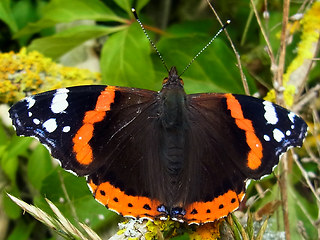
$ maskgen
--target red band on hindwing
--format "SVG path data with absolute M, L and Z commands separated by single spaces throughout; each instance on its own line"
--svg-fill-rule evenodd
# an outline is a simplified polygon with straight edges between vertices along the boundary
M 243 112 L 240 104 L 238 100 L 231 94 L 225 94 L 227 104 L 227 108 L 231 111 L 231 115 L 235 120 L 236 125 L 241 129 L 245 131 L 247 145 L 249 146 L 250 150 L 247 156 L 247 165 L 251 170 L 255 170 L 261 166 L 261 162 L 263 155 L 263 150 L 262 145 L 259 139 L 256 135 L 251 120 L 244 118 Z
M 132 196 L 126 194 L 118 188 L 112 186 L 109 182 L 105 182 L 98 185 L 94 184 L 91 179 L 88 184 L 91 190 L 94 195 L 95 199 L 108 208 L 115 211 L 123 216 L 131 216 L 139 218 L 147 217 L 153 219 L 159 215 L 157 209 L 160 204 L 158 201 L 152 200 L 146 197 Z
M 242 192 L 238 194 L 230 189 L 228 192 L 222 195 L 215 198 L 211 201 L 205 202 L 196 202 L 192 204 L 186 209 L 186 213 L 185 218 L 188 223 L 199 223 L 197 224 L 208 222 L 212 222 L 216 220 L 226 216 L 231 212 L 237 209 L 245 194 L 246 193 Z
M 76 160 L 82 165 L 89 165 L 93 160 L 93 154 L 91 146 L 89 145 L 89 141 L 92 139 L 94 130 L 94 124 L 103 120 L 106 115 L 106 112 L 110 110 L 111 105 L 114 101 L 115 97 L 115 87 L 111 86 L 107 86 L 104 91 L 103 90 L 97 100 L 96 105 L 94 110 L 87 111 L 85 114 L 82 127 L 78 130 L 73 140 L 73 150 L 76 156 Z

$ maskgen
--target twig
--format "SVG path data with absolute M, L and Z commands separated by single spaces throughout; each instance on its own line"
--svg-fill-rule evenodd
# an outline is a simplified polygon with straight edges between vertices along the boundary
M 317 193 L 312 184 L 309 178 L 308 174 L 303 167 L 296 157 L 293 155 L 294 157 L 293 158 L 300 170 L 302 174 L 305 179 L 308 186 L 312 192 L 319 203 L 320 203 L 320 198 Z M 293 152 L 292 150 L 292 154 L 294 154 Z
M 281 172 L 279 180 L 280 192 L 281 196 L 282 206 L 283 215 L 284 225 L 286 240 L 290 240 L 290 226 L 289 221 L 288 202 L 287 183 L 288 163 L 287 154 L 285 153 L 282 158 L 281 164 L 281 168 L 280 170 Z
M 250 24 L 252 20 L 253 15 L 253 11 L 254 10 L 250 9 L 249 15 L 247 19 L 245 27 L 243 33 L 241 37 L 240 46 L 243 46 L 244 45 L 247 34 Z
M 320 153 L 320 142 L 318 138 L 319 126 L 320 121 L 318 111 L 314 103 L 313 105 L 312 103 L 311 107 L 313 119 L 314 126 L 313 131 L 313 136 L 315 136 L 316 143 L 316 147 L 317 149 L 319 155 Z
M 282 27 L 280 45 L 280 53 L 278 67 L 276 80 L 278 84 L 278 86 L 283 86 L 283 78 L 285 62 L 286 48 L 287 27 L 288 24 L 289 14 L 290 0 L 285 0 L 283 4 L 283 10 Z M 282 99 L 277 99 L 281 102 L 284 100 Z
M 308 91 L 303 97 L 300 101 L 295 104 L 292 109 L 293 111 L 299 113 L 305 105 L 309 103 L 313 100 L 319 96 L 320 86 L 320 84 L 317 84 L 317 85 L 309 90 Z
M 283 76 L 285 63 L 286 45 L 286 37 L 287 29 L 289 14 L 290 0 L 284 0 L 283 7 L 282 29 L 281 33 L 280 48 L 280 53 L 278 66 L 277 73 L 274 84 L 277 83 L 278 86 L 281 87 L 283 86 Z M 290 231 L 289 213 L 288 206 L 288 198 L 287 185 L 288 165 L 288 161 L 287 154 L 285 154 L 281 166 L 282 171 L 280 179 L 280 187 L 282 203 L 283 218 L 284 224 L 285 235 L 287 240 L 291 240 Z M 283 95 L 278 93 L 276 97 L 278 103 L 283 104 L 284 100 Z
M 251 4 L 252 7 L 254 12 L 259 26 L 262 34 L 266 42 L 267 46 L 267 51 L 270 57 L 271 65 L 271 72 L 272 70 L 274 77 L 275 75 L 276 69 L 276 65 L 274 55 L 272 49 L 271 44 L 267 35 L 263 27 L 257 10 L 253 0 L 250 0 Z
M 71 210 L 71 212 L 75 220 L 79 222 L 79 218 L 78 217 L 74 206 L 71 201 L 68 193 L 66 189 L 63 177 L 61 176 L 61 172 L 58 173 L 58 174 L 62 189 L 65 196 L 68 204 Z
M 238 66 L 240 73 L 243 85 L 245 92 L 246 95 L 250 95 L 250 93 L 248 85 L 246 78 L 246 77 L 243 71 L 241 62 L 240 57 L 240 56 L 233 43 L 226 29 L 225 28 L 225 32 L 228 39 L 235 54 L 237 61 Z M 211 4 L 209 0 L 207 0 L 207 2 L 215 15 L 217 19 L 221 25 L 222 27 L 223 25 L 223 24 L 220 18 L 215 10 Z

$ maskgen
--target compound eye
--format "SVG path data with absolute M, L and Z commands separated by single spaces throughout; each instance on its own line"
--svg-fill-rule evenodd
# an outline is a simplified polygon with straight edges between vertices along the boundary
M 182 86 L 184 85 L 184 83 L 182 79 L 179 79 Z

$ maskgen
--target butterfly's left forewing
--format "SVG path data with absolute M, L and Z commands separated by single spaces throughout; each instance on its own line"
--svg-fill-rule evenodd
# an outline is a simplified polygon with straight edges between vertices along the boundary
M 50 150 L 53 157 L 59 160 L 64 168 L 72 171 L 79 175 L 88 175 L 104 164 L 101 160 L 94 161 L 93 151 L 91 143 L 94 136 L 94 126 L 100 123 L 109 115 L 113 106 L 117 106 L 117 111 L 119 115 L 121 108 L 124 112 L 122 121 L 112 122 L 112 126 L 108 126 L 110 136 L 129 121 L 137 115 L 153 101 L 155 97 L 155 92 L 146 90 L 97 85 L 90 86 L 80 86 L 60 89 L 47 92 L 28 97 L 15 104 L 9 112 L 18 136 L 31 136 L 36 138 Z M 98 150 L 100 146 L 95 146 Z

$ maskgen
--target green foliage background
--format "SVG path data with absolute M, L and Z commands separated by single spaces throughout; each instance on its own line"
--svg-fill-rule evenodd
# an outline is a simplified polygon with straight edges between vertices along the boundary
M 0 48 L 1 52 L 17 51 L 25 45 L 29 51 L 35 50 L 59 62 L 64 54 L 91 39 L 95 39 L 96 44 L 95 53 L 99 58 L 103 84 L 160 90 L 163 77 L 167 77 L 167 72 L 131 13 L 131 6 L 135 7 L 149 34 L 155 41 L 168 66 L 176 66 L 180 72 L 212 37 L 218 30 L 220 26 L 206 2 L 195 0 L 188 1 L 110 0 L 67 0 L 23 0 L 19 1 L 1 0 L 0 5 Z M 43 197 L 50 199 L 71 221 L 88 223 L 90 227 L 103 235 L 112 231 L 119 217 L 96 202 L 89 191 L 83 178 L 78 178 L 64 171 L 52 161 L 46 149 L 31 139 L 16 137 L 13 128 L 5 124 L 4 115 L 0 129 L 0 189 L 1 193 L 0 208 L 2 235 L 3 239 L 56 239 L 56 234 L 28 215 L 23 215 L 23 211 L 6 196 L 7 192 L 39 207 L 51 213 L 51 211 Z M 259 93 L 263 96 L 272 88 L 270 62 L 260 28 L 254 18 L 250 18 L 252 11 L 249 0 L 214 1 L 214 6 L 224 22 L 228 19 L 232 21 L 228 31 L 241 56 L 244 70 L 251 94 Z M 244 93 L 243 87 L 235 56 L 223 32 L 213 43 L 191 66 L 183 76 L 187 93 L 206 92 L 221 92 Z M 305 184 L 306 180 L 297 166 L 293 162 L 288 181 L 288 199 L 292 239 L 300 239 L 305 233 L 306 239 L 316 239 L 318 232 L 315 221 L 319 218 L 319 204 L 315 196 Z M 274 174 L 260 181 L 259 186 L 264 190 L 269 189 L 264 198 L 260 198 L 254 183 L 250 185 L 246 199 L 257 198 L 251 206 L 251 211 L 255 212 L 268 203 L 280 199 L 279 188 Z M 282 1 L 277 0 L 268 2 L 269 20 L 264 19 L 263 23 L 268 31 L 273 52 L 279 52 L 282 15 Z M 269 221 L 269 231 L 278 233 L 284 230 L 281 216 L 282 212 L 279 207 Z M 310 162 L 302 164 L 305 170 L 314 174 L 311 180 L 313 186 L 319 185 L 319 163 Z M 287 49 L 286 60 L 288 64 L 295 56 L 300 34 L 294 34 Z M 319 68 L 313 67 L 307 83 L 309 88 L 317 85 L 320 77 Z M 313 117 L 308 106 L 300 112 L 312 126 L 317 126 L 318 122 L 312 122 Z M 298 13 L 302 3 L 291 3 L 290 14 Z M 265 7 L 263 0 L 256 0 L 256 6 L 262 16 Z M 319 142 L 314 138 L 308 140 L 310 148 L 319 149 Z M 299 159 L 310 157 L 305 150 L 299 150 Z M 319 159 L 319 152 L 315 150 L 315 158 Z M 73 65 L 72 61 L 63 64 Z M 59 31 L 57 25 L 62 26 Z M 72 25 L 66 24 L 77 22 Z

